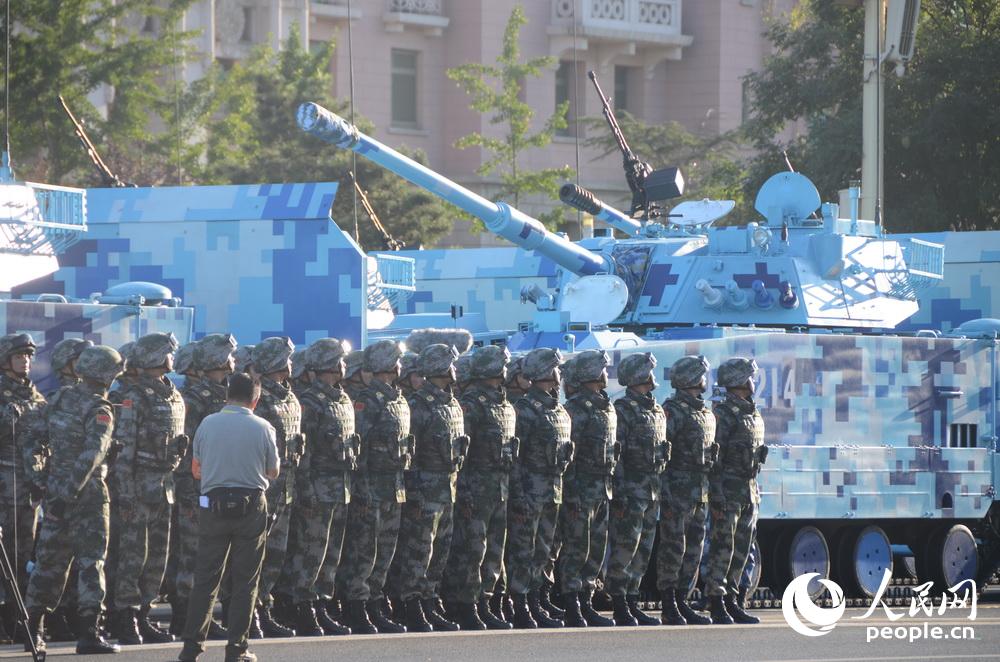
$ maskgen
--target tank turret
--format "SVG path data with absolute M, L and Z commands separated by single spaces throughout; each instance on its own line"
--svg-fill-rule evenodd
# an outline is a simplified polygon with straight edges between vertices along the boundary
M 339 147 L 352 150 L 368 159 L 448 201 L 483 221 L 488 230 L 527 250 L 537 251 L 571 273 L 581 276 L 614 272 L 611 261 L 545 229 L 541 222 L 502 202 L 492 202 L 435 172 L 361 132 L 349 122 L 315 103 L 304 103 L 298 108 L 297 119 L 300 127 L 306 132 Z

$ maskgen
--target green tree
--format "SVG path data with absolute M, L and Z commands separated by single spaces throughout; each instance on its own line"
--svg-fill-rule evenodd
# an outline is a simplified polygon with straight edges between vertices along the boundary
M 884 221 L 888 229 L 899 231 L 996 228 L 1000 222 L 1000 73 L 1000 3 L 975 0 L 923 0 L 915 54 L 902 78 L 887 73 L 885 83 Z M 864 10 L 822 0 L 804 0 L 788 19 L 771 24 L 767 34 L 776 49 L 761 71 L 748 76 L 753 102 L 753 118 L 747 128 L 758 154 L 749 167 L 748 192 L 755 191 L 768 175 L 785 167 L 783 152 L 787 152 L 794 166 L 815 181 L 824 200 L 836 199 L 837 191 L 860 179 L 862 119 L 861 100 Z M 786 128 L 800 122 L 806 131 L 789 139 Z
M 177 173 L 179 118 L 176 111 L 187 92 L 175 83 L 174 72 L 189 54 L 191 33 L 179 30 L 179 18 L 193 0 L 80 0 L 68 3 L 58 0 L 21 0 L 12 6 L 10 93 L 11 152 L 18 177 L 59 184 L 92 185 L 100 181 L 75 136 L 57 98 L 62 94 L 111 168 L 127 180 L 142 184 L 158 184 Z M 106 115 L 101 114 L 86 96 L 105 89 L 109 99 Z M 191 165 L 198 152 L 182 147 L 180 168 Z
M 557 201 L 559 185 L 573 174 L 568 166 L 531 171 L 520 166 L 524 151 L 533 148 L 543 148 L 550 143 L 556 131 L 567 127 L 568 103 L 560 104 L 541 129 L 533 133 L 529 131 L 535 111 L 521 98 L 524 78 L 541 76 L 542 70 L 555 64 L 555 58 L 547 56 L 522 61 L 519 40 L 520 30 L 527 22 L 522 6 L 517 5 L 512 12 L 504 33 L 502 50 L 494 65 L 471 63 L 449 69 L 447 73 L 472 99 L 471 108 L 489 116 L 490 125 L 502 126 L 504 132 L 499 138 L 476 131 L 456 141 L 457 148 L 480 147 L 492 154 L 476 171 L 481 176 L 497 174 L 502 182 L 496 199 L 508 199 L 518 208 L 523 197 L 539 193 Z M 557 208 L 538 217 L 548 227 L 555 229 L 563 217 L 563 208 Z
M 353 231 L 354 200 L 348 173 L 352 167 L 351 153 L 327 144 L 301 131 L 295 120 L 296 108 L 305 101 L 314 101 L 346 117 L 346 103 L 333 97 L 329 68 L 334 46 L 328 43 L 314 52 L 303 49 L 299 30 L 294 27 L 279 53 L 266 44 L 257 48 L 247 61 L 235 64 L 221 79 L 217 93 L 223 110 L 209 122 L 205 165 L 200 175 L 206 183 L 230 183 L 339 181 L 341 185 L 333 210 L 333 217 L 345 231 Z M 358 182 L 366 189 L 373 207 L 389 232 L 412 248 L 434 243 L 451 228 L 456 214 L 440 199 L 362 158 L 357 158 Z M 367 249 L 382 249 L 381 236 L 367 220 L 359 204 L 360 243 Z M 358 119 L 357 123 L 364 132 L 372 132 L 370 121 Z M 410 156 L 423 162 L 421 153 L 411 152 Z

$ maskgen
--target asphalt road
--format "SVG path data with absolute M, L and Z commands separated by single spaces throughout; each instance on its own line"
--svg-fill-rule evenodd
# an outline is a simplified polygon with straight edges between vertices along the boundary
M 850 618 L 863 615 L 866 609 L 849 609 L 831 632 L 821 637 L 804 637 L 787 626 L 780 610 L 758 611 L 764 622 L 755 626 L 705 626 L 529 631 L 386 635 L 253 641 L 251 647 L 261 660 L 379 662 L 396 660 L 474 662 L 561 661 L 593 661 L 662 662 L 667 659 L 717 662 L 721 660 L 837 662 L 927 660 L 1000 660 L 1000 604 L 979 604 L 975 621 L 968 620 L 968 611 L 953 610 L 927 619 L 904 615 L 892 624 L 881 611 L 863 620 Z M 925 620 L 931 627 L 940 626 L 948 640 L 878 640 L 866 642 L 871 627 L 916 627 L 922 635 Z M 158 662 L 177 659 L 180 643 L 132 647 L 112 659 L 116 662 Z M 209 648 L 202 661 L 223 661 L 223 642 L 209 642 Z M 49 657 L 74 654 L 72 644 L 50 644 Z M 18 647 L 0 646 L 0 658 L 28 658 Z M 953 627 L 971 627 L 963 639 L 950 638 Z M 905 612 L 905 608 L 894 608 L 895 613 Z

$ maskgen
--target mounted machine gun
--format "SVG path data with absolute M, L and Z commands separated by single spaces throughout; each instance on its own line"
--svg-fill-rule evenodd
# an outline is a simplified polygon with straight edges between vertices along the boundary
M 60 94 L 59 99 L 63 109 L 73 126 L 75 133 L 102 180 L 102 185 L 107 188 L 121 188 L 128 187 L 135 188 L 136 184 L 124 181 L 117 175 L 110 170 L 101 157 L 81 124 L 69 108 L 64 98 Z

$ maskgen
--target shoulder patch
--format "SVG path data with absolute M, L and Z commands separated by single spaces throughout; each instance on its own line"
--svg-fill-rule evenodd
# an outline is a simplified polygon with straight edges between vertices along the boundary
M 375 394 L 377 398 L 380 402 L 384 400 L 384 395 L 380 392 L 376 392 Z
M 147 395 L 153 395 L 154 393 L 153 389 L 147 387 L 144 389 Z
M 321 392 L 319 392 L 315 395 L 321 400 L 325 400 L 326 398 L 325 394 Z
M 121 402 L 121 406 L 127 408 L 131 408 L 133 405 L 133 400 L 129 398 L 130 399 L 126 399 Z
M 357 411 L 362 411 L 365 409 L 365 405 L 363 402 L 359 401 L 354 403 L 354 409 Z
M 211 396 L 211 392 L 210 391 L 206 389 L 201 392 L 202 395 L 206 397 L 210 397 Z
M 112 421 L 111 416 L 104 412 L 98 414 L 95 418 L 96 422 L 102 425 L 110 425 Z
M 588 408 L 590 408 L 593 406 L 592 402 L 588 400 L 584 402 L 584 406 Z
M 425 398 L 428 403 L 433 403 L 434 401 L 434 397 L 431 395 L 426 395 Z
M 478 399 L 481 403 L 485 404 L 487 403 L 487 399 L 485 395 L 480 395 L 479 394 Z
M 542 404 L 540 401 L 536 400 L 530 400 L 531 403 L 535 408 L 540 409 L 542 408 Z

